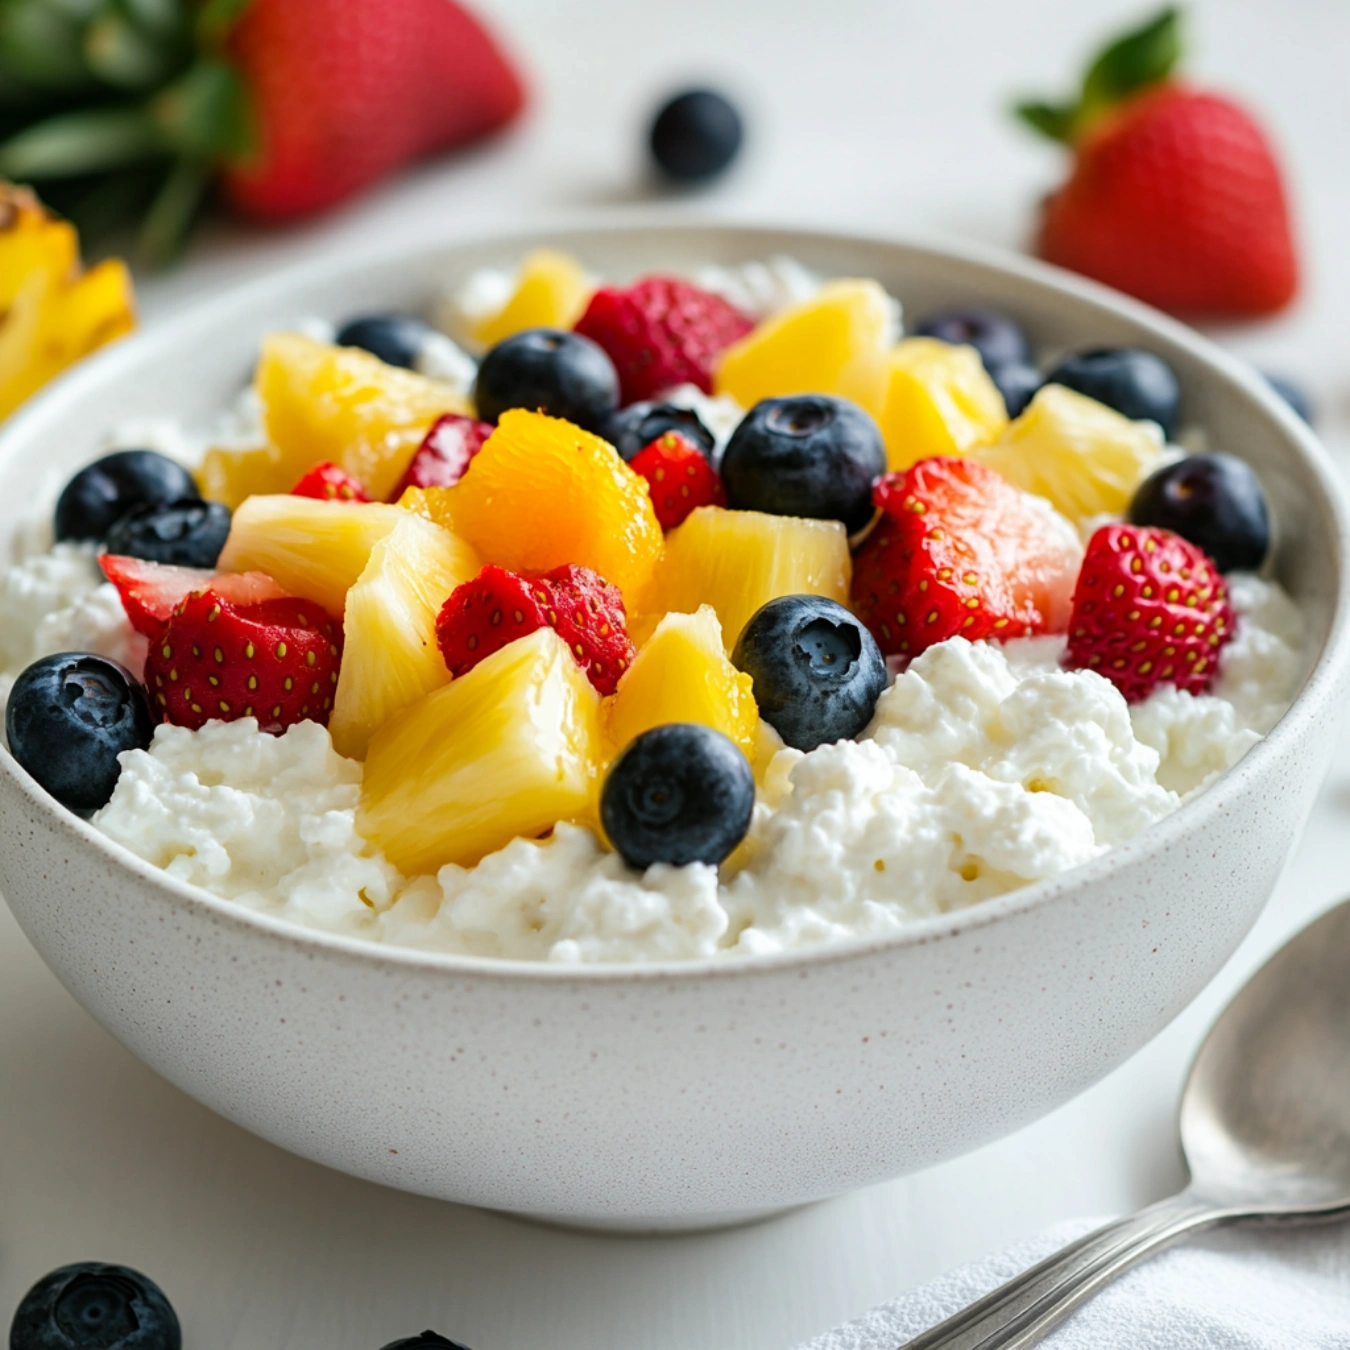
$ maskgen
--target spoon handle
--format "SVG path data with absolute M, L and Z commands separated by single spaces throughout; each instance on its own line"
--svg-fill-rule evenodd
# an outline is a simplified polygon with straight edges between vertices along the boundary
M 1198 1229 L 1206 1228 L 1238 1216 L 1182 1192 L 1130 1216 L 1102 1227 L 1060 1250 L 958 1313 L 901 1346 L 897 1350 L 1021 1350 L 1038 1342 L 1049 1330 L 1094 1293 L 1139 1260 Z

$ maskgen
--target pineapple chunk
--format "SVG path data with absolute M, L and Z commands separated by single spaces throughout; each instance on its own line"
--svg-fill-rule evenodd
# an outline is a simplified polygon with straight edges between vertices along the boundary
M 225 504 L 233 510 L 238 508 L 247 498 L 254 495 L 287 493 L 300 479 L 290 476 L 289 468 L 273 446 L 243 449 L 212 448 L 208 450 L 195 476 L 204 497 Z
M 219 570 L 230 572 L 261 571 L 271 576 L 288 592 L 317 602 L 334 615 L 342 615 L 348 591 L 363 573 L 375 546 L 409 515 L 392 505 L 336 502 L 281 494 L 250 496 L 234 514 L 230 533 L 218 563 Z
M 476 575 L 481 563 L 472 549 L 449 532 L 417 516 L 406 515 L 374 548 L 360 578 L 348 593 L 344 621 L 345 644 L 330 726 L 334 747 L 347 758 L 364 759 L 371 735 L 395 712 L 451 680 L 436 641 L 435 626 L 439 610 L 453 590 Z
M 405 875 L 433 872 L 449 862 L 470 866 L 518 836 L 535 836 L 588 809 L 603 754 L 598 696 L 558 635 L 547 627 L 502 648 L 461 677 L 396 713 L 370 741 L 357 821 L 358 827 Z
M 975 447 L 995 441 L 1008 424 L 1004 399 L 985 369 L 978 352 L 972 347 L 953 345 L 932 338 L 919 337 L 902 340 L 891 352 L 886 396 L 879 421 L 887 450 L 888 470 L 904 470 L 923 458 L 941 455 L 964 455 Z
M 692 614 L 705 604 L 713 606 L 720 621 L 725 649 L 730 651 L 748 619 L 767 601 L 788 594 L 817 594 L 847 604 L 851 577 L 851 565 L 845 528 L 840 522 L 779 516 L 707 506 L 697 509 L 667 537 L 665 558 L 638 609 L 648 615 L 675 611 Z
M 645 730 L 670 722 L 695 722 L 725 733 L 751 760 L 755 754 L 759 715 L 752 691 L 753 679 L 733 666 L 725 654 L 721 628 L 714 610 L 705 604 L 692 614 L 670 613 L 663 618 L 620 682 L 615 695 L 607 703 L 606 729 L 611 746 L 617 752 Z
M 408 487 L 396 503 L 399 509 L 407 511 L 455 532 L 453 509 L 455 494 L 455 488 L 437 487 L 426 488 Z
M 578 261 L 569 255 L 555 250 L 539 249 L 528 253 L 521 263 L 514 290 L 501 309 L 477 319 L 472 328 L 473 342 L 485 349 L 520 331 L 536 327 L 571 329 L 583 311 L 593 288 L 590 279 Z

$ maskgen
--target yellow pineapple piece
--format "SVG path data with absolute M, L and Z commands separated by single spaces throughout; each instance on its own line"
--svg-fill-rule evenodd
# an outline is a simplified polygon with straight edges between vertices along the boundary
M 1140 483 L 1159 465 L 1163 451 L 1163 436 L 1153 423 L 1133 421 L 1097 401 L 1055 383 L 1040 389 L 1029 405 L 996 442 L 971 453 L 1022 489 L 1049 499 L 1058 510 L 1079 524 L 1103 514 L 1123 515 Z
M 455 528 L 453 514 L 454 488 L 438 487 L 424 488 L 408 487 L 396 503 L 398 508 L 412 513 L 454 532 Z
M 828 283 L 814 296 L 766 320 L 722 354 L 714 374 L 714 393 L 731 395 L 746 409 L 764 398 L 802 393 L 820 393 L 851 399 L 876 416 L 880 411 L 885 390 L 887 354 L 896 337 L 893 306 L 882 287 L 872 280 L 839 280 Z
M 280 494 L 250 496 L 233 515 L 230 533 L 217 566 L 227 572 L 261 571 L 273 577 L 287 592 L 314 600 L 335 616 L 343 613 L 347 593 L 365 570 L 374 547 L 409 515 L 392 505 L 347 503 Z
M 520 265 L 514 291 L 500 310 L 479 318 L 473 325 L 472 338 L 480 347 L 487 348 L 518 332 L 535 327 L 570 329 L 583 312 L 593 288 L 590 278 L 577 260 L 569 255 L 552 249 L 538 249 L 527 254 Z
M 1008 424 L 1004 401 L 974 347 L 948 344 L 933 338 L 917 337 L 901 341 L 890 353 L 887 388 L 879 423 L 886 445 L 889 470 L 903 470 L 922 459 L 939 455 L 965 455 L 977 446 L 995 441 Z
M 289 487 L 319 462 L 332 461 L 356 478 L 376 501 L 388 497 L 399 483 L 430 425 L 443 413 L 467 414 L 472 411 L 463 397 L 448 385 L 385 363 L 363 350 L 321 343 L 294 333 L 273 333 L 264 340 L 256 378 L 268 441 L 278 452 Z
M 665 559 L 639 603 L 639 614 L 694 613 L 704 604 L 713 606 L 720 621 L 724 646 L 730 651 L 748 619 L 767 601 L 788 594 L 817 594 L 847 603 L 851 578 L 851 563 L 845 529 L 840 522 L 796 518 L 707 506 L 697 509 L 667 537 Z
M 394 713 L 451 680 L 436 641 L 435 624 L 440 609 L 452 591 L 476 575 L 481 564 L 473 550 L 449 532 L 417 516 L 405 513 L 404 518 L 372 549 L 368 563 L 347 595 L 344 623 L 345 644 L 330 726 L 334 747 L 347 758 L 364 759 L 371 735 Z
M 212 448 L 208 450 L 195 476 L 203 496 L 236 509 L 252 495 L 287 493 L 300 478 L 290 476 L 288 467 L 274 447 L 263 446 L 249 449 Z
M 518 836 L 539 836 L 560 821 L 586 812 L 603 757 L 599 697 L 557 634 L 547 627 L 503 647 L 464 675 L 394 714 L 370 741 L 357 821 L 359 830 L 407 875 L 431 872 L 450 862 L 470 866 Z

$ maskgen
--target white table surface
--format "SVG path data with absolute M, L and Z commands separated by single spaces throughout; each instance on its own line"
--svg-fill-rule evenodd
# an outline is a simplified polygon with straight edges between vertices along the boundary
M 741 1230 L 667 1239 L 582 1236 L 387 1191 L 296 1159 L 216 1118 L 152 1074 L 98 1028 L 47 972 L 0 906 L 0 1328 L 29 1283 L 53 1266 L 85 1257 L 130 1262 L 159 1278 L 182 1314 L 189 1350 L 371 1350 L 431 1325 L 479 1350 L 780 1350 L 960 1263 L 1064 1218 L 1129 1209 L 1162 1196 L 1183 1179 L 1171 1119 L 1184 1069 L 1205 1027 L 1238 983 L 1282 938 L 1347 891 L 1350 741 L 1345 742 L 1297 856 L 1254 932 L 1209 990 L 1153 1043 L 1083 1096 L 1020 1133 L 949 1164 Z M 637 132 L 654 96 L 693 77 L 737 90 L 751 119 L 752 144 L 731 180 L 680 208 L 744 219 L 956 234 L 1016 247 L 1037 196 L 1056 179 L 1057 153 L 1022 135 L 1000 111 L 1017 92 L 1056 92 L 1097 34 L 1139 11 L 1133 2 L 1038 0 L 832 0 L 691 0 L 659 7 L 627 0 L 499 0 L 489 6 L 530 67 L 538 94 L 529 123 L 496 145 L 410 174 L 317 225 L 276 235 L 213 225 L 180 271 L 142 286 L 149 323 L 208 292 L 294 259 L 358 241 L 462 232 L 643 201 Z M 1197 73 L 1243 93 L 1266 116 L 1289 162 L 1311 278 L 1303 301 L 1282 320 L 1220 335 L 1264 365 L 1299 375 L 1320 400 L 1326 438 L 1350 467 L 1350 158 L 1345 156 L 1350 10 L 1341 0 L 1212 0 L 1191 5 Z

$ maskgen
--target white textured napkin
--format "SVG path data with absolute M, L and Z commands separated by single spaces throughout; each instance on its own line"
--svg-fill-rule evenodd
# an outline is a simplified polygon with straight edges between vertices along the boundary
M 1234 1229 L 1203 1236 L 1154 1256 L 1096 1295 L 1043 1341 L 1046 1350 L 1347 1350 L 1350 1346 L 1350 1225 L 1342 1224 L 1277 1231 L 1256 1228 Z M 962 1268 L 807 1343 L 798 1350 L 893 1350 L 1097 1224 L 1064 1225 L 993 1257 Z

